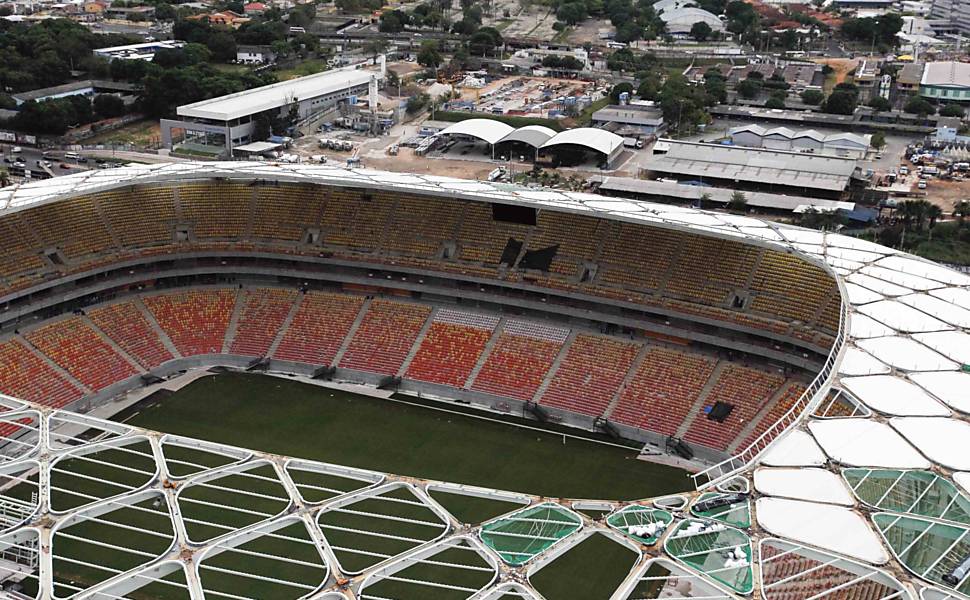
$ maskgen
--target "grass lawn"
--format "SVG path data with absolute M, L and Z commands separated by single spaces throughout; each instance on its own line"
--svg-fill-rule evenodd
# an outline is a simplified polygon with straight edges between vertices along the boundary
M 283 69 L 276 70 L 275 73 L 280 81 L 282 81 L 319 73 L 327 70 L 326 60 L 318 59 L 304 60 L 292 67 Z
M 85 141 L 88 144 L 103 144 L 107 145 L 114 144 L 120 145 L 125 144 L 130 144 L 138 146 L 149 146 L 160 141 L 160 130 L 158 121 L 146 119 L 129 124 L 121 128 L 101 133 Z

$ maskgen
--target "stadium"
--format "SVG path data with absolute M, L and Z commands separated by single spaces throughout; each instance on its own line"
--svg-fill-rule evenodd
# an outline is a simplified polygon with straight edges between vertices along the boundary
M 960 599 L 970 594 L 970 386 L 970 276 L 860 239 L 751 218 L 601 196 L 420 175 L 314 166 L 235 162 L 166 164 L 91 171 L 0 190 L 0 327 L 0 471 L 0 597 L 106 599 L 614 599 Z

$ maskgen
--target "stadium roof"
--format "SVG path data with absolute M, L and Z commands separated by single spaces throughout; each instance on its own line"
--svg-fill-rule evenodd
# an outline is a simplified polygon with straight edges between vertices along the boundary
M 705 598 L 730 598 L 732 593 L 759 593 L 768 600 L 790 597 L 830 597 L 857 592 L 872 600 L 947 600 L 970 592 L 970 575 L 958 568 L 966 562 L 970 537 L 970 426 L 965 419 L 970 385 L 970 275 L 867 241 L 835 233 L 810 230 L 749 217 L 583 193 L 527 188 L 434 176 L 336 168 L 324 165 L 277 165 L 255 162 L 142 165 L 83 173 L 0 189 L 0 207 L 7 212 L 84 193 L 142 183 L 216 178 L 277 180 L 384 189 L 511 203 L 644 223 L 767 245 L 821 264 L 837 279 L 844 303 L 837 340 L 819 376 L 770 430 L 732 458 L 697 475 L 696 482 L 712 494 L 756 489 L 755 512 L 745 501 L 732 506 L 759 525 L 751 530 L 722 515 L 673 522 L 661 545 L 670 558 L 655 558 L 660 548 L 646 553 L 629 528 L 630 519 L 657 518 L 653 511 L 638 511 L 610 524 L 586 519 L 573 510 L 583 501 L 550 502 L 548 498 L 416 480 L 305 461 L 286 461 L 280 472 L 296 469 L 359 479 L 363 488 L 309 507 L 289 478 L 280 487 L 292 508 L 179 554 L 184 534 L 172 534 L 172 550 L 154 559 L 120 548 L 138 567 L 113 576 L 85 595 L 124 598 L 133 588 L 177 570 L 187 571 L 212 553 L 224 552 L 296 523 L 318 523 L 318 516 L 364 500 L 380 505 L 383 495 L 400 490 L 429 511 L 427 521 L 439 531 L 436 539 L 391 557 L 353 580 L 353 598 L 375 596 L 367 587 L 419 562 L 442 566 L 436 555 L 458 545 L 481 558 L 481 568 L 493 575 L 478 598 L 496 599 L 506 592 L 536 600 L 526 578 L 512 582 L 499 577 L 499 562 L 519 561 L 528 552 L 529 574 L 591 534 L 600 533 L 632 549 L 638 560 L 614 598 L 628 600 L 638 584 L 673 585 L 687 580 Z M 120 505 L 135 507 L 154 499 L 174 520 L 182 517 L 169 504 L 174 494 L 155 473 L 166 473 L 163 438 L 120 423 L 113 423 L 0 397 L 1 420 L 21 426 L 20 455 L 0 464 L 4 476 L 50 469 L 58 459 L 107 444 L 137 453 L 137 444 L 152 444 L 146 458 L 157 465 L 146 485 L 62 514 L 21 500 L 25 517 L 0 534 L 0 548 L 25 548 L 51 531 L 42 523 L 62 524 L 97 517 Z M 507 514 L 475 529 L 455 529 L 446 511 L 426 496 L 429 489 L 501 498 L 517 504 Z M 212 443 L 184 440 L 230 459 L 179 483 L 180 491 L 228 474 L 284 463 L 279 457 Z M 307 541 L 318 549 L 328 577 L 340 568 L 325 537 L 318 534 Z M 76 431 L 99 427 L 115 437 L 69 440 L 58 424 L 71 423 Z M 165 580 L 171 585 L 196 588 L 191 597 L 203 597 L 198 577 Z M 42 562 L 42 585 L 52 585 L 49 560 Z M 617 515 L 628 503 L 601 503 Z M 828 411 L 842 397 L 843 409 Z M 321 598 L 351 598 L 324 592 Z M 523 540 L 512 547 L 502 540 Z
M 556 132 L 550 128 L 539 125 L 528 125 L 514 130 L 503 137 L 498 143 L 516 141 L 525 143 L 535 148 L 539 148 L 547 141 L 556 135 Z
M 571 129 L 562 132 L 545 142 L 541 147 L 543 149 L 565 144 L 583 146 L 609 156 L 618 148 L 623 146 L 623 138 L 606 130 L 588 127 Z
M 794 152 L 669 140 L 670 148 L 666 154 L 652 156 L 642 165 L 645 170 L 702 178 L 722 179 L 836 191 L 844 190 L 858 167 L 855 160 L 839 157 L 812 155 Z
M 306 100 L 340 91 L 348 88 L 366 84 L 379 73 L 362 70 L 338 70 L 319 73 L 181 106 L 177 107 L 177 114 L 181 117 L 201 118 L 219 121 L 228 121 L 272 109 L 279 108 L 298 100 Z
M 946 61 L 944 62 L 931 62 L 927 63 L 923 72 L 920 84 L 924 85 L 959 88 L 970 87 L 970 63 L 966 63 L 953 61 Z
M 479 139 L 493 145 L 497 143 L 515 131 L 516 129 L 503 122 L 491 119 L 475 118 L 457 122 L 439 132 L 439 135 L 465 135 Z

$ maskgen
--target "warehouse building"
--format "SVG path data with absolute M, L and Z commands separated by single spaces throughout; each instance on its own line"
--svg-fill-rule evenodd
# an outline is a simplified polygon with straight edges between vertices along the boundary
M 924 97 L 942 100 L 970 101 L 970 63 L 966 63 L 951 61 L 931 62 L 925 65 L 919 87 L 919 94 Z
M 855 159 L 796 152 L 671 140 L 664 140 L 669 143 L 668 153 L 650 156 L 642 168 L 654 179 L 671 179 L 682 182 L 788 195 L 837 200 L 845 199 L 854 188 L 865 187 L 860 170 Z
M 755 124 L 750 124 L 732 128 L 729 132 L 729 138 L 733 144 L 741 146 L 808 153 L 812 153 L 861 159 L 865 158 L 870 146 L 871 136 L 849 133 L 823 134 L 813 129 L 795 130 L 785 127 L 766 128 Z

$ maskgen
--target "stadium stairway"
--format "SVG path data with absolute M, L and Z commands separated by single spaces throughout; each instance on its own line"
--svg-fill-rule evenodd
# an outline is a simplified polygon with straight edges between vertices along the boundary
M 297 297 L 290 310 L 280 327 L 275 338 L 267 351 L 267 356 L 274 356 L 301 306 L 307 295 L 300 293 Z
M 463 389 L 471 389 L 472 385 L 483 367 L 496 344 L 503 332 L 506 320 L 506 317 L 501 317 L 494 329 L 490 338 L 486 344 L 480 356 L 463 386 Z
M 85 396 L 93 393 L 93 390 L 84 384 L 55 362 L 34 345 L 24 336 L 17 334 L 14 338 L 30 351 L 30 353 L 41 361 L 77 389 L 81 390 Z
M 103 331 L 87 316 L 84 316 L 80 319 L 87 325 L 98 335 L 100 339 L 113 349 L 116 353 L 129 363 L 138 373 L 143 374 L 147 372 L 135 358 L 130 355 Z
M 400 367 L 395 375 L 398 377 L 404 377 L 410 365 L 419 351 L 424 340 L 432 326 L 439 310 L 436 306 L 429 314 Z
M 550 367 L 532 399 L 532 401 L 538 403 L 540 399 L 544 396 L 546 392 L 553 380 L 560 366 L 563 362 L 568 354 L 568 350 L 579 333 L 575 330 L 570 332 L 567 338 L 562 345 L 555 359 Z
M 637 375 L 648 353 L 653 347 L 648 343 L 644 343 L 631 364 L 630 368 L 603 413 L 603 418 L 610 419 L 614 410 L 621 400 L 623 392 L 630 386 Z
M 135 298 L 133 303 L 147 321 L 164 346 L 174 358 L 181 358 L 182 356 L 172 341 L 164 331 L 151 312 L 140 298 Z
M 348 350 L 359 328 L 370 308 L 372 302 L 372 298 L 367 298 L 362 304 L 356 317 L 349 329 L 332 361 L 332 365 L 338 365 Z
M 233 309 L 223 342 L 222 353 L 226 354 L 230 352 L 230 349 L 238 331 L 240 319 L 246 303 L 245 292 L 242 290 L 238 290 L 235 295 L 235 300 Z
M 706 418 L 700 412 L 707 402 L 709 396 L 719 380 L 723 372 L 731 363 L 724 361 L 718 361 L 709 378 L 695 402 L 687 413 L 687 416 L 676 432 L 675 437 L 682 439 L 696 418 Z
M 727 450 L 730 454 L 734 453 L 759 425 L 772 411 L 777 404 L 785 397 L 788 392 L 790 387 L 794 382 L 790 380 L 786 380 L 758 412 L 742 429 L 738 435 L 729 445 Z

